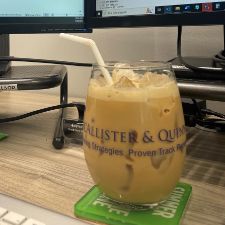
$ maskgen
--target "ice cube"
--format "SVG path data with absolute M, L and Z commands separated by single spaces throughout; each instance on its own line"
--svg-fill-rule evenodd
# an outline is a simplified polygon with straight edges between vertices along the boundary
M 98 85 L 102 87 L 107 85 L 107 83 L 104 77 L 102 76 L 104 75 L 100 75 L 96 77 L 96 81 Z
M 174 154 L 169 154 L 171 155 L 167 155 L 154 157 L 151 158 L 151 162 L 153 166 L 155 169 L 160 171 L 161 172 L 166 172 L 171 164 Z
M 167 103 L 165 103 L 162 107 L 161 112 L 161 116 L 166 116 L 171 115 L 171 113 L 175 115 L 176 118 L 176 111 L 175 113 L 176 108 L 176 104 L 172 96 L 170 99 L 169 97 Z
M 153 166 L 155 169 L 159 169 L 161 164 L 165 159 L 166 161 L 166 156 L 157 156 L 155 157 L 151 157 L 151 161 Z
M 130 79 L 130 80 L 134 80 L 138 78 L 137 74 L 134 74 L 136 73 L 132 70 L 128 69 L 114 69 L 112 73 L 112 78 L 114 82 L 118 82 L 122 77 L 126 77 Z
M 139 83 L 140 81 L 140 86 L 142 85 L 146 86 L 150 85 L 157 86 L 162 86 L 170 81 L 170 79 L 167 75 L 154 73 L 152 72 L 146 72 L 140 80 Z
M 114 85 L 114 87 L 119 88 L 120 88 L 135 87 L 136 87 L 136 86 L 133 81 L 128 78 L 124 76 L 120 78 L 119 81 L 117 81 Z
M 121 187 L 122 191 L 130 191 L 128 190 L 132 187 L 131 186 L 133 180 L 134 174 L 134 169 L 132 165 L 128 164 L 127 163 L 125 169 L 126 167 L 127 177 L 125 184 L 122 186 Z
M 173 159 L 174 155 L 175 154 L 171 154 L 167 156 L 165 160 L 161 162 L 160 168 L 159 171 L 160 173 L 164 173 L 164 172 L 168 171 L 169 168 L 172 164 Z
M 129 68 L 130 66 L 130 64 L 126 63 L 117 63 L 113 66 L 116 68 Z
M 146 73 L 142 76 L 140 76 L 139 80 L 137 82 L 139 87 L 145 87 L 150 85 L 151 83 L 151 81 L 147 73 Z

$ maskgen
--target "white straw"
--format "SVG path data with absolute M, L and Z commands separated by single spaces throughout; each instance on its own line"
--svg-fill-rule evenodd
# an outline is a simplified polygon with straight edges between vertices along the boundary
M 95 42 L 91 39 L 80 37 L 68 34 L 62 33 L 61 32 L 60 37 L 76 42 L 89 46 L 91 48 L 94 55 L 97 61 L 97 62 L 100 66 L 100 68 L 108 84 L 111 85 L 113 84 L 113 82 L 109 72 L 104 66 L 105 66 L 105 63 Z

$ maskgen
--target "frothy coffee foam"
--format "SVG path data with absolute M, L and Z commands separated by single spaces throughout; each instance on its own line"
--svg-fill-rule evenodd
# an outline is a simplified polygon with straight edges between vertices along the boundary
M 109 86 L 106 82 L 103 76 L 99 76 L 91 80 L 89 86 L 89 95 L 95 98 L 106 100 L 110 99 L 118 101 L 146 101 L 150 98 L 162 98 L 170 96 L 175 97 L 179 96 L 178 89 L 175 80 L 167 75 L 163 74 L 159 74 L 147 72 L 143 75 L 137 74 L 133 70 L 125 69 L 113 69 L 112 75 L 113 85 Z

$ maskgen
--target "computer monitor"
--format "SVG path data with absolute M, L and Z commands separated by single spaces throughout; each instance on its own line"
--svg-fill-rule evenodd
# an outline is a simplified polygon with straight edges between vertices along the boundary
M 0 0 L 0 44 L 0 56 L 5 56 L 9 55 L 9 39 L 8 34 L 17 34 L 40 33 L 58 33 L 62 32 L 77 33 L 90 32 L 91 30 L 87 27 L 87 23 L 86 19 L 88 16 L 90 9 L 87 3 L 87 0 L 37 0 L 39 1 L 31 0 Z M 9 67 L 7 62 L 2 64 L 4 68 L 0 68 L 0 72 L 5 70 Z
M 183 68 L 185 65 L 185 70 L 181 77 L 196 78 L 198 74 L 202 73 L 200 76 L 201 79 L 220 79 L 225 80 L 225 51 L 221 51 L 216 55 L 212 57 L 194 57 L 183 58 L 181 52 L 181 36 L 182 26 L 195 25 L 224 25 L 224 38 L 225 36 L 225 1 L 219 0 L 215 1 L 211 0 L 138 0 L 93 0 L 95 3 L 95 9 L 88 21 L 88 26 L 95 28 L 131 27 L 154 26 L 160 27 L 161 26 L 178 26 L 177 56 L 176 60 L 169 60 L 175 64 L 176 68 Z M 224 50 L 225 48 L 225 37 L 224 39 Z M 186 69 L 190 71 L 188 75 Z M 175 76 L 179 76 L 177 72 Z M 209 73 L 207 77 L 205 73 Z M 199 73 L 193 73 L 197 71 Z
M 8 0 L 6 1 L 0 0 L 1 7 L 0 8 L 0 34 L 31 33 L 47 33 L 70 32 L 84 32 L 88 31 L 86 24 L 86 19 L 89 9 L 86 0 L 41 0 L 36 1 L 32 0 Z
M 200 25 L 221 24 L 225 24 L 225 1 L 219 0 L 215 1 L 211 0 L 182 0 L 184 1 L 176 0 L 95 0 L 95 12 L 89 20 L 90 26 L 94 28 L 113 27 L 124 27 L 157 26 L 166 26 L 189 25 Z

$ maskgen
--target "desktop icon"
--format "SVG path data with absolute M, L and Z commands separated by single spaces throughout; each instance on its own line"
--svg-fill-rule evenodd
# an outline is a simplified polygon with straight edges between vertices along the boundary
M 182 11 L 181 6 L 177 5 L 179 6 L 174 6 L 174 12 L 178 13 Z
M 212 12 L 212 3 L 202 3 L 202 12 Z
M 98 17 L 102 17 L 102 11 L 96 11 L 96 16 Z
M 149 8 L 146 9 L 146 14 L 152 14 L 152 10 Z
M 191 12 L 191 5 L 187 4 L 189 5 L 184 5 L 183 8 L 183 12 Z
M 173 11 L 173 10 L 172 6 L 165 6 L 164 9 L 164 13 L 172 13 Z
M 216 2 L 218 3 L 213 3 L 213 11 L 217 11 L 224 10 L 225 9 L 224 4 L 225 3 Z
M 158 14 L 163 14 L 164 12 L 164 7 L 162 6 L 157 6 L 155 9 L 155 13 Z
M 194 4 L 193 7 L 193 12 L 201 12 L 202 9 L 201 4 Z

